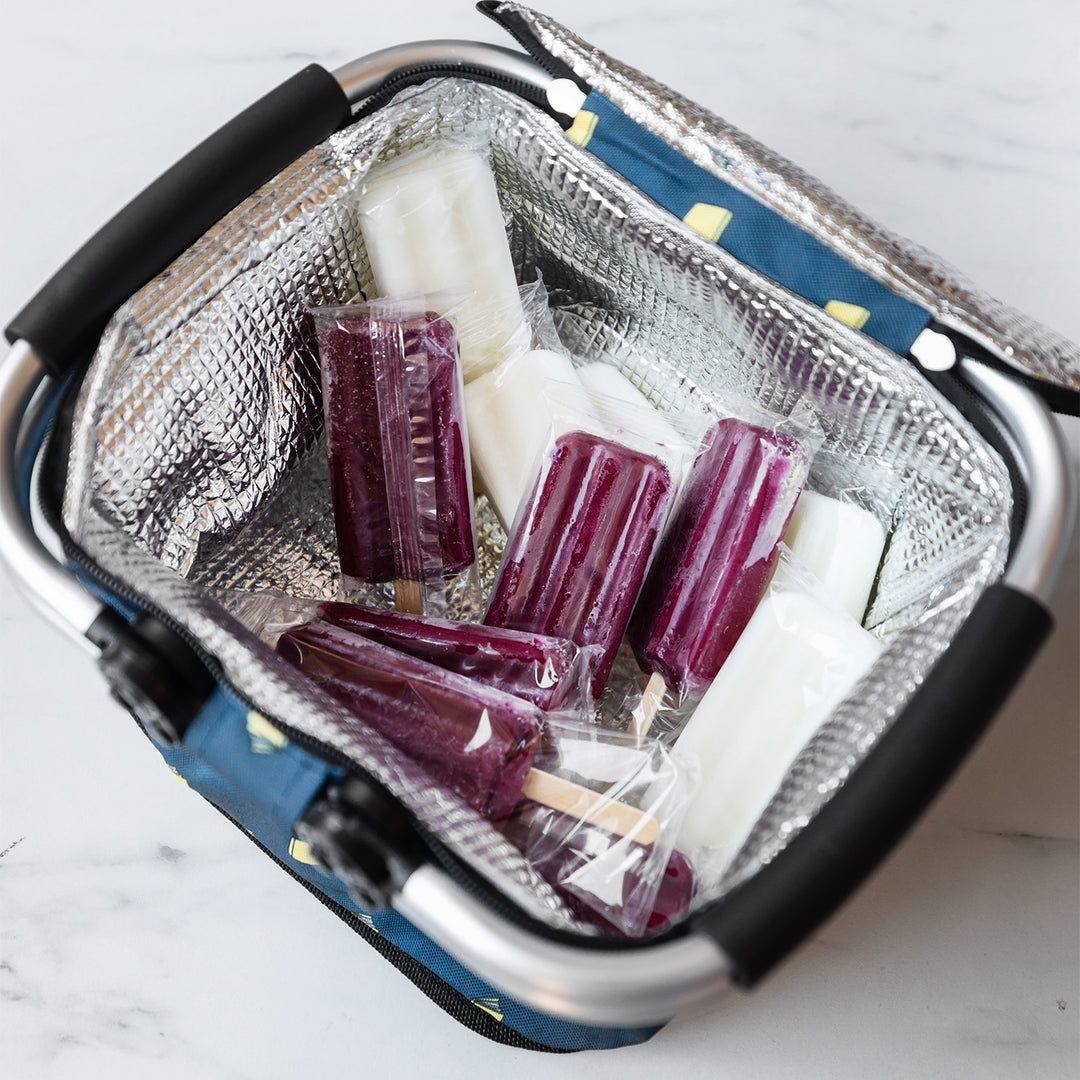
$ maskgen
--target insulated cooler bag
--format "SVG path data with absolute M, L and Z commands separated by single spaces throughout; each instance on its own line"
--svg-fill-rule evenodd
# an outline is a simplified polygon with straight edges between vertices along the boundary
M 480 3 L 525 51 L 459 41 L 421 42 L 377 53 L 330 73 L 312 64 L 210 137 L 133 201 L 74 256 L 6 328 L 12 347 L 0 369 L 0 553 L 16 583 L 45 615 L 93 646 L 109 686 L 180 776 L 444 1008 L 475 1031 L 514 1046 L 565 1050 L 640 1042 L 679 1011 L 758 981 L 856 889 L 937 792 L 989 721 L 1051 628 L 1044 603 L 1066 549 L 1075 509 L 1072 482 L 1051 408 L 1076 412 L 1080 356 L 1073 345 L 979 292 L 927 253 L 875 226 L 812 178 L 691 102 L 601 53 L 543 15 L 515 4 Z M 660 936 L 634 942 L 586 934 L 513 846 L 461 801 L 446 797 L 384 740 L 358 737 L 337 707 L 254 635 L 234 597 L 260 590 L 327 596 L 337 567 L 326 498 L 317 358 L 300 316 L 308 304 L 344 302 L 372 284 L 353 201 L 371 164 L 483 125 L 519 281 L 544 276 L 563 340 L 578 355 L 611 359 L 657 404 L 674 413 L 735 390 L 780 413 L 808 401 L 822 426 L 825 449 L 867 473 L 886 472 L 903 485 L 866 622 L 888 647 L 801 753 L 720 885 Z

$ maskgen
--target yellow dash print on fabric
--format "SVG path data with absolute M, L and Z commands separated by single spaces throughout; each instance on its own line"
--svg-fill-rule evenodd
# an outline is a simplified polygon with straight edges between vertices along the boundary
M 373 918 L 370 914 L 362 913 L 358 913 L 358 918 L 369 928 L 376 933 L 381 933 L 375 925 Z
M 169 770 L 177 781 L 188 787 L 188 781 L 187 781 L 174 766 L 169 766 Z
M 842 322 L 858 330 L 862 328 L 870 317 L 870 311 L 858 305 L 835 300 L 831 300 L 825 305 L 824 310 Z
M 491 996 L 471 1000 L 473 1004 L 493 1017 L 498 1021 L 502 1021 L 504 1017 L 504 1013 L 501 1009 L 501 1002 L 497 997 Z
M 726 208 L 706 203 L 696 203 L 683 218 L 683 222 L 713 242 L 717 241 L 732 219 L 732 212 Z
M 247 714 L 246 723 L 246 730 L 253 740 L 260 740 L 269 745 L 268 749 L 279 750 L 288 744 L 287 737 L 278 730 L 264 717 L 256 711 L 251 711 Z M 252 749 L 258 752 L 260 748 L 253 745 Z
M 314 856 L 308 843 L 297 837 L 291 837 L 289 842 L 288 853 L 295 861 L 309 865 L 317 865 L 317 861 Z
M 595 131 L 599 117 L 596 113 L 583 109 L 576 114 L 572 123 L 566 134 L 574 141 L 583 147 L 587 145 Z

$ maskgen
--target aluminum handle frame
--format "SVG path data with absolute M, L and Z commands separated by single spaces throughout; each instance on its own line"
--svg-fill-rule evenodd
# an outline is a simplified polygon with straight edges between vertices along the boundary
M 352 104 L 358 105 L 406 72 L 417 69 L 459 67 L 473 73 L 486 73 L 499 79 L 512 79 L 532 87 L 550 98 L 553 84 L 570 81 L 557 79 L 526 54 L 502 46 L 467 40 L 437 39 L 395 46 L 370 54 L 333 70 L 332 74 Z
M 713 999 L 732 986 L 731 964 L 713 940 L 700 932 L 650 944 L 613 949 L 567 945 L 538 937 L 497 916 L 435 867 L 422 866 L 407 879 L 393 903 L 400 913 L 480 976 L 536 1008 L 582 1022 L 611 1025 L 657 1023 Z M 1042 402 L 1023 386 L 974 362 L 964 362 L 964 375 L 998 413 L 1018 448 L 1029 489 L 1029 510 L 1005 582 L 1044 601 L 1065 558 L 1072 522 L 1075 493 L 1061 434 Z M 85 633 L 104 608 L 68 569 L 51 555 L 26 516 L 19 481 L 17 446 L 24 415 L 46 372 L 26 342 L 17 342 L 0 365 L 0 559 L 22 593 L 52 622 L 86 645 Z M 361 103 L 402 71 L 426 65 L 468 66 L 526 82 L 543 91 L 557 111 L 573 113 L 556 79 L 523 54 L 477 42 L 433 41 L 385 49 L 333 72 L 352 103 Z
M 0 559 L 20 593 L 54 626 L 92 652 L 96 651 L 85 635 L 103 610 L 103 604 L 86 589 L 71 570 L 57 560 L 35 532 L 33 523 L 26 513 L 25 496 L 19 482 L 25 455 L 35 448 L 26 447 L 19 441 L 27 411 L 38 389 L 48 390 L 48 382 L 43 365 L 26 342 L 20 341 L 11 347 L 0 366 Z

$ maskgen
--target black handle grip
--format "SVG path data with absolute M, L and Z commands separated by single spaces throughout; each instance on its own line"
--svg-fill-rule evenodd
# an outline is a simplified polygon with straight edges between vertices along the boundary
M 849 779 L 794 840 L 774 860 L 697 921 L 693 927 L 711 935 L 732 960 L 735 980 L 746 987 L 754 983 L 832 914 L 878 864 L 934 798 L 988 724 L 1052 628 L 1052 618 L 1040 603 L 1001 584 L 985 591 L 951 645 L 899 717 Z
M 162 270 L 231 209 L 303 153 L 349 121 L 352 109 L 341 87 L 330 73 L 314 63 L 271 91 L 192 150 L 141 193 L 80 248 L 23 309 L 5 330 L 9 342 L 26 339 L 51 375 L 60 376 L 92 354 L 111 315 L 131 295 Z

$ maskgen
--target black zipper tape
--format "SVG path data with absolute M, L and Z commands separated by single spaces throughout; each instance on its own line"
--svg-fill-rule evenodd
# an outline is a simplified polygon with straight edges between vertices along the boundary
M 929 329 L 948 338 L 952 343 L 958 356 L 975 360 L 1018 381 L 1038 396 L 1056 413 L 1074 416 L 1080 415 L 1080 391 L 1048 382 L 1025 372 L 1004 361 L 984 347 L 962 333 L 933 320 L 929 325 Z
M 552 109 L 545 94 L 535 86 L 511 76 L 499 74 L 478 66 L 460 63 L 433 63 L 416 65 L 398 72 L 360 105 L 353 115 L 354 121 L 364 118 L 380 110 L 404 89 L 433 79 L 452 77 L 469 79 L 509 91 L 539 108 L 566 128 L 572 123 L 572 119 Z
M 591 89 L 588 83 L 581 79 L 568 64 L 552 55 L 540 42 L 523 16 L 510 8 L 499 0 L 481 0 L 475 6 L 479 12 L 492 20 L 515 39 L 537 63 L 556 79 L 567 79 L 574 83 L 583 93 L 588 94 Z

